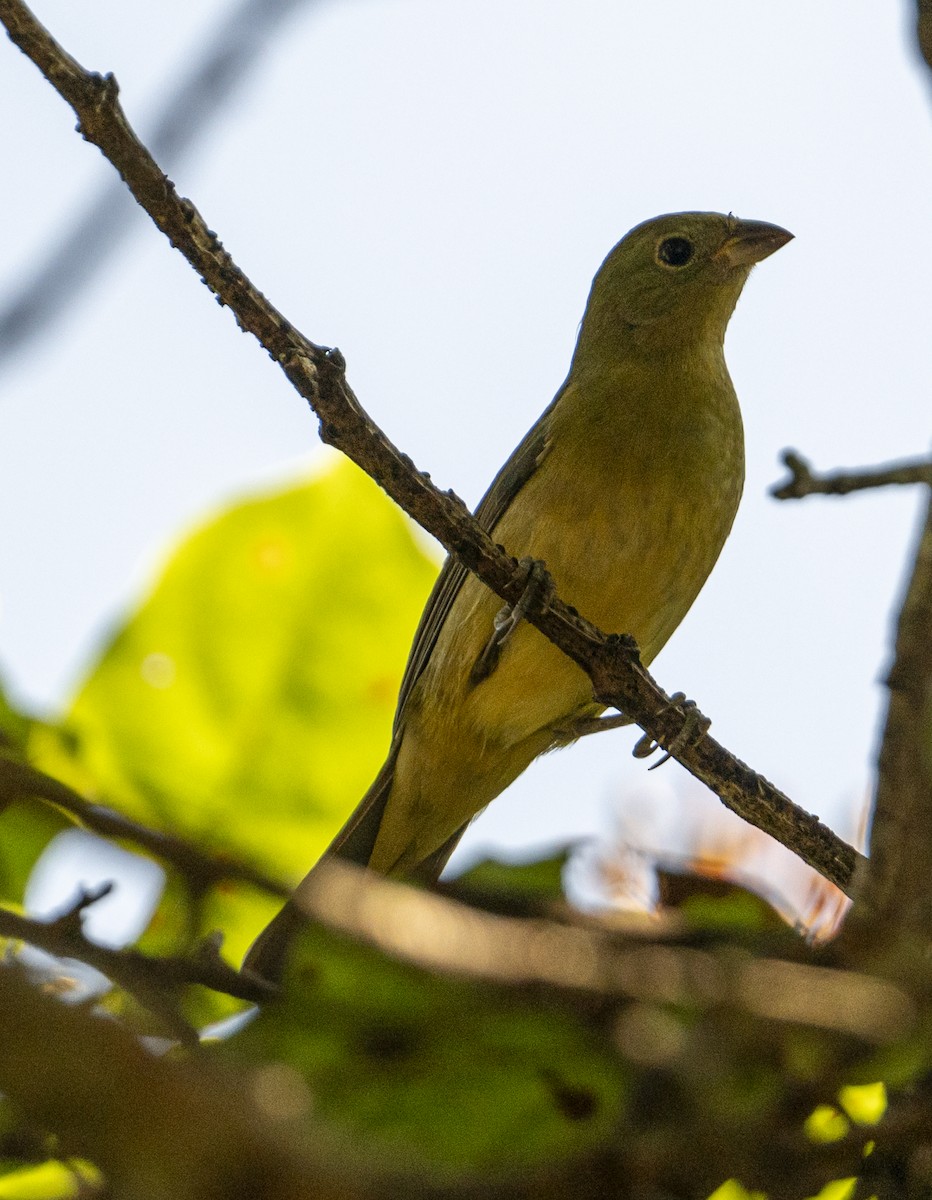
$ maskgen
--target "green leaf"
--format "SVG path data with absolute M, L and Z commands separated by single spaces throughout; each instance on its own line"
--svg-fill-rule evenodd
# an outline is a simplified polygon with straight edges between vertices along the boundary
M 573 848 L 567 848 L 542 859 L 516 863 L 493 859 L 482 860 L 445 886 L 449 892 L 468 903 L 495 911 L 522 912 L 535 911 L 563 899 L 563 873 Z
M 361 471 L 342 460 L 314 480 L 238 504 L 190 536 L 172 556 L 151 595 L 113 637 L 75 699 L 57 739 L 40 738 L 33 748 L 44 768 L 147 823 L 183 833 L 215 851 L 246 858 L 282 878 L 299 876 L 308 868 L 364 792 L 387 749 L 396 693 L 416 621 L 436 569 L 415 541 L 405 517 Z
M 872 1084 L 850 1085 L 841 1088 L 838 1097 L 841 1106 L 849 1118 L 858 1125 L 873 1125 L 880 1122 L 887 1108 L 887 1094 L 885 1085 L 881 1081 Z
M 844 1138 L 850 1130 L 850 1122 L 838 1109 L 831 1105 L 818 1105 L 809 1115 L 804 1124 L 804 1130 L 807 1137 L 812 1141 L 818 1143 L 830 1143 Z
M 91 1164 L 74 1160 L 68 1164 L 54 1161 L 15 1170 L 0 1175 L 0 1200 L 70 1200 L 104 1193 L 104 1184 L 101 1175 Z
M 736 936 L 742 933 L 756 935 L 771 930 L 782 932 L 786 927 L 769 902 L 760 896 L 728 881 L 708 880 L 695 876 L 672 876 L 668 874 L 661 879 L 661 895 L 673 893 L 674 900 L 669 907 L 676 907 L 693 929 L 714 933 Z M 676 879 L 675 890 L 670 885 L 670 879 Z
M 810 1200 L 852 1200 L 856 1193 L 858 1180 L 855 1176 L 843 1179 L 835 1180 L 826 1184 L 817 1195 L 810 1198 Z
M 20 757 L 24 751 L 28 737 L 31 724 L 31 719 L 16 709 L 10 701 L 4 688 L 0 684 L 0 752 Z
M 314 927 L 301 941 L 282 1002 L 266 1007 L 245 1030 L 223 1046 L 221 1052 L 259 1064 L 278 1063 L 296 1073 L 310 1091 L 313 1111 L 345 1135 L 351 1144 L 365 1146 L 382 1165 L 459 1176 L 521 1172 L 555 1165 L 603 1145 L 615 1132 L 624 1109 L 626 1086 L 620 1063 L 571 1012 L 499 989 L 437 977 Z
M 0 813 L 0 898 L 18 905 L 22 903 L 26 885 L 35 863 L 52 838 L 64 829 L 74 826 L 58 810 L 38 802 L 25 801 L 12 804 Z
M 747 1190 L 735 1179 L 725 1181 L 707 1200 L 766 1200 L 765 1194 L 757 1191 L 752 1192 Z

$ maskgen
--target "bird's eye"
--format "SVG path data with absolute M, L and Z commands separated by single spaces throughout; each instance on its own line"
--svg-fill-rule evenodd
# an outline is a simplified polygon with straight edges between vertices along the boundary
M 657 251 L 657 259 L 668 266 L 676 268 L 684 266 L 691 260 L 695 249 L 692 244 L 687 238 L 675 236 L 663 240 L 659 245 Z

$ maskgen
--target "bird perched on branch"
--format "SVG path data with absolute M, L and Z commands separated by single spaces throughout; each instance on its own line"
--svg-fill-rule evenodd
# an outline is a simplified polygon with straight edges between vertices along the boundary
M 500 471 L 476 510 L 476 518 L 511 555 L 545 562 L 560 597 L 605 631 L 633 634 L 645 664 L 652 660 L 686 614 L 719 555 L 738 508 L 745 473 L 741 414 L 722 351 L 726 326 L 752 267 L 793 237 L 779 226 L 712 213 L 681 213 L 658 217 L 635 227 L 612 249 L 594 278 L 567 380 Z M 501 601 L 455 560 L 447 558 L 421 618 L 401 687 L 390 753 L 374 782 L 327 852 L 401 879 L 436 879 L 469 822 L 543 752 L 571 740 L 601 713 L 585 673 L 532 626 L 501 610 Z M 254 943 L 245 965 L 271 977 L 279 972 L 288 940 L 300 919 L 288 904 Z

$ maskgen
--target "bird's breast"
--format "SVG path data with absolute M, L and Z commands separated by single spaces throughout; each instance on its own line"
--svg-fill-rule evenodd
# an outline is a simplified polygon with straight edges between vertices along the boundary
M 711 388 L 677 390 L 676 403 L 642 404 L 614 414 L 598 409 L 590 416 L 588 438 L 561 437 L 557 429 L 550 452 L 537 473 L 526 483 L 522 503 L 513 505 L 495 530 L 496 538 L 513 553 L 543 559 L 554 577 L 560 597 L 606 631 L 630 633 L 637 639 L 647 662 L 655 655 L 688 610 L 712 568 L 730 531 L 741 495 L 744 473 L 743 432 L 736 400 L 727 377 Z
M 727 376 L 698 384 L 681 371 L 666 398 L 633 396 L 629 386 L 602 396 L 568 388 L 555 412 L 548 452 L 493 530 L 493 536 L 516 558 L 528 556 L 545 561 L 562 599 L 607 632 L 632 634 L 646 663 L 651 661 L 686 614 L 717 559 L 732 524 L 743 485 L 743 441 L 740 414 Z M 451 670 L 451 664 L 474 663 L 491 632 L 493 618 L 502 603 L 470 575 L 462 587 L 432 655 L 430 692 L 456 718 L 461 736 L 468 724 L 481 740 L 505 746 L 534 738 L 592 704 L 591 686 L 585 674 L 529 624 L 520 625 L 506 647 L 495 673 L 474 687 L 463 669 Z

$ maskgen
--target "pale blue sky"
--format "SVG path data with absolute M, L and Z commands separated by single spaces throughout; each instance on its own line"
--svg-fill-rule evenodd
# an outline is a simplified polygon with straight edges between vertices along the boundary
M 330 0 L 294 21 L 202 146 L 170 172 L 256 283 L 311 338 L 343 348 L 354 388 L 377 421 L 440 484 L 473 501 L 563 380 L 591 277 L 609 247 L 635 223 L 665 210 L 712 208 L 786 225 L 797 239 L 754 273 L 731 326 L 726 350 L 748 426 L 748 484 L 735 530 L 709 586 L 654 668 L 663 687 L 688 692 L 713 719 L 716 736 L 806 806 L 831 820 L 868 789 L 891 621 L 920 500 L 915 492 L 780 506 L 767 497 L 783 446 L 795 445 L 823 468 L 922 453 L 929 438 L 929 336 L 932 301 L 927 245 L 932 189 L 932 94 L 908 44 L 907 7 L 868 0 L 792 0 L 753 7 L 738 0 L 553 0 L 438 4 L 420 0 Z M 0 378 L 0 671 L 24 702 L 59 703 L 116 613 L 147 581 L 172 537 L 206 511 L 269 479 L 289 478 L 316 454 L 316 422 L 255 343 L 242 335 L 155 230 L 138 218 L 133 236 L 49 344 Z M 73 132 L 74 118 L 30 64 L 7 43 L 0 47 L 0 222 L 0 287 L 14 286 L 21 270 L 112 169 Z M 86 66 L 118 75 L 125 107 L 140 134 L 224 6 L 212 0 L 130 5 L 123 0 L 36 0 L 35 12 Z M 471 830 L 463 850 L 491 843 L 517 848 L 603 829 L 618 797 L 677 791 L 679 766 L 651 776 L 628 755 L 634 735 L 623 731 L 538 762 Z

